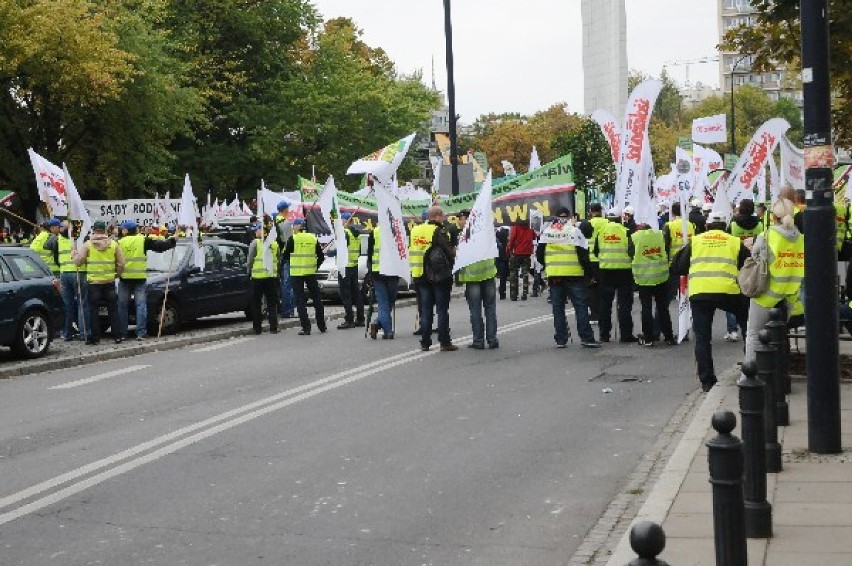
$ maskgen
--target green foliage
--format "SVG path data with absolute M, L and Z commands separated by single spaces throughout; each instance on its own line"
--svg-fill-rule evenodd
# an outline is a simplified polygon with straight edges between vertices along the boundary
M 560 155 L 571 153 L 573 160 L 575 185 L 578 189 L 585 190 L 592 189 L 602 192 L 610 192 L 614 190 L 616 175 L 609 146 L 598 125 L 590 119 L 583 119 L 576 127 L 558 134 L 552 144 L 555 152 Z

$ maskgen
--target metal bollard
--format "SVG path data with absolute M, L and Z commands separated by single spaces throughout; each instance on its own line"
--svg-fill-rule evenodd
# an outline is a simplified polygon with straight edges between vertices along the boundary
M 772 509 L 766 498 L 767 487 L 766 482 L 766 449 L 763 417 L 764 409 L 764 383 L 756 379 L 757 370 L 756 363 L 750 361 L 742 365 L 742 378 L 738 384 L 744 459 L 744 497 L 746 538 L 768 538 L 772 536 Z
M 632 527 L 630 534 L 630 545 L 633 550 L 640 557 L 629 562 L 626 566 L 669 566 L 666 562 L 656 558 L 662 552 L 665 547 L 665 534 L 661 526 L 655 523 L 648 521 L 644 521 L 638 523 Z
M 764 328 L 758 334 L 760 345 L 755 348 L 758 379 L 764 382 L 764 427 L 766 446 L 766 467 L 769 474 L 783 471 L 782 454 L 782 448 L 778 440 L 778 435 L 775 410 L 776 402 L 775 369 L 775 350 L 770 344 L 769 332 Z
M 731 411 L 717 411 L 712 418 L 712 425 L 719 435 L 707 441 L 710 478 L 712 486 L 715 553 L 717 566 L 747 566 L 747 554 L 745 518 L 742 481 L 743 477 L 743 454 L 741 440 L 730 434 L 736 426 L 736 417 Z
M 785 386 L 787 370 L 787 363 L 784 346 L 786 340 L 786 323 L 780 321 L 780 309 L 772 309 L 770 312 L 770 322 L 765 324 L 770 336 L 770 345 L 776 349 L 775 354 L 775 378 L 774 383 L 776 396 L 775 417 L 777 426 L 789 426 L 790 422 L 789 417 L 789 408 L 786 398 Z
M 786 301 L 774 309 L 770 309 L 770 321 L 774 315 L 777 321 L 783 323 L 783 326 L 779 332 L 780 338 L 783 345 L 781 352 L 782 354 L 782 364 L 784 378 L 783 389 L 786 395 L 791 394 L 791 378 L 789 370 L 790 347 L 788 335 L 788 330 L 789 308 Z

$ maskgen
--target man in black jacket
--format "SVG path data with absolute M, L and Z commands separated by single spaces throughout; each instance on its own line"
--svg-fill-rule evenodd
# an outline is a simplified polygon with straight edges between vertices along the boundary
M 416 226 L 412 231 L 411 240 L 412 256 L 422 251 L 423 271 L 418 280 L 417 284 L 420 301 L 421 346 L 423 351 L 429 351 L 431 344 L 432 311 L 436 309 L 438 338 L 442 351 L 454 351 L 459 348 L 452 343 L 450 332 L 448 311 L 453 282 L 452 268 L 455 254 L 449 238 L 443 228 L 444 213 L 442 208 L 433 205 L 427 212 L 428 224 Z

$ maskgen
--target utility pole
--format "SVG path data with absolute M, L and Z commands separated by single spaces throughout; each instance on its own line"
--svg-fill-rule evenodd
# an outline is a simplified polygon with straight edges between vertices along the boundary
M 842 452 L 841 441 L 837 288 L 837 265 L 835 216 L 832 167 L 834 162 L 830 118 L 829 50 L 828 8 L 826 0 L 802 0 L 800 10 L 802 47 L 804 110 L 804 142 L 807 209 L 804 213 L 805 251 L 805 307 L 807 319 L 806 347 L 807 355 L 808 445 L 810 452 L 825 454 Z
M 459 195 L 458 156 L 457 125 L 455 105 L 454 67 L 453 56 L 452 24 L 451 19 L 451 0 L 444 0 L 445 22 L 446 54 L 446 60 L 448 87 L 447 90 L 449 118 L 450 156 L 452 187 L 452 196 Z

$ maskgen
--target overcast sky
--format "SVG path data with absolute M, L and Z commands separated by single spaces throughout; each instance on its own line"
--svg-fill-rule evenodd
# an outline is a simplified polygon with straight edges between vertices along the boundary
M 582 39 L 579 0 L 455 0 L 452 4 L 457 110 L 463 123 L 470 123 L 483 113 L 516 111 L 531 114 L 558 102 L 567 102 L 570 111 L 583 112 Z M 437 85 L 440 90 L 446 90 L 446 81 L 442 0 L 312 0 L 325 19 L 342 16 L 351 17 L 364 32 L 363 39 L 371 46 L 384 48 L 403 74 L 422 69 L 426 83 L 431 82 L 431 62 L 434 55 Z M 717 54 L 717 0 L 626 0 L 628 66 L 657 77 L 665 62 L 690 60 Z M 689 80 L 718 86 L 718 63 L 689 64 Z M 686 81 L 686 65 L 670 66 L 670 74 L 679 84 Z

